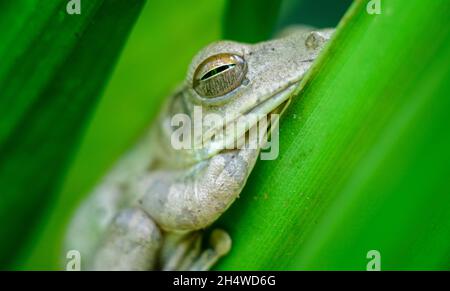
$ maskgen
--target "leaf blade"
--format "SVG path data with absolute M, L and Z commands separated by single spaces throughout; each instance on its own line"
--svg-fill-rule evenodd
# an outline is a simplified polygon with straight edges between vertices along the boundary
M 400 1 L 383 2 L 383 13 L 379 15 L 367 15 L 365 1 L 357 1 L 344 19 L 333 42 L 304 82 L 304 89 L 287 111 L 280 128 L 280 156 L 277 160 L 258 164 L 249 180 L 240 200 L 235 203 L 218 225 L 230 230 L 234 243 L 233 252 L 219 264 L 218 269 L 366 269 L 366 252 L 380 247 L 385 269 L 435 269 L 448 268 L 449 240 L 448 213 L 443 205 L 449 205 L 448 192 L 443 185 L 448 154 L 443 150 L 450 142 L 442 127 L 448 102 L 444 96 L 449 93 L 448 83 L 449 43 L 449 28 L 442 28 L 448 8 L 438 3 L 431 5 L 415 1 L 404 3 Z M 432 217 L 435 225 L 420 224 L 424 237 L 434 235 L 432 239 L 416 243 L 416 235 L 408 221 L 422 221 Z M 423 159 L 415 171 L 409 169 L 416 155 L 424 154 L 426 148 L 434 148 L 441 159 L 433 158 L 433 163 Z M 428 133 L 440 133 L 439 147 L 432 147 Z M 405 251 L 404 244 L 414 243 L 415 247 Z M 429 121 L 430 114 L 443 119 Z M 439 203 L 427 198 L 431 194 Z M 403 178 L 403 173 L 408 173 L 409 179 Z M 404 234 L 399 238 L 394 235 L 399 232 Z M 429 207 L 420 208 L 425 201 Z M 436 124 L 442 124 L 438 130 L 434 128 Z M 367 224 L 359 221 L 362 216 Z
M 144 2 L 139 0 L 127 1 L 113 0 L 115 1 L 90 1 L 84 6 L 86 14 L 77 19 L 65 14 L 65 3 L 59 3 L 55 6 L 47 6 L 52 11 L 44 21 L 52 28 L 47 35 L 48 39 L 43 43 L 56 43 L 45 52 L 41 49 L 34 50 L 32 43 L 26 43 L 21 50 L 23 54 L 15 60 L 15 64 L 0 82 L 3 90 L 0 100 L 2 111 L 6 111 L 5 104 L 15 106 L 20 113 L 11 118 L 2 119 L 2 141 L 0 145 L 0 184 L 4 193 L 1 198 L 0 211 L 2 217 L 11 217 L 8 221 L 2 221 L 0 237 L 9 238 L 2 241 L 0 252 L 0 264 L 3 269 L 11 263 L 35 228 L 40 218 L 45 212 L 56 190 L 87 121 L 99 97 L 106 79 L 109 75 L 126 38 Z M 54 27 L 56 21 L 63 18 L 63 23 L 73 25 Z M 36 67 L 43 55 L 45 61 Z M 36 80 L 27 85 L 29 78 Z M 45 72 L 46 64 L 50 70 Z M 15 100 L 14 96 L 22 96 Z

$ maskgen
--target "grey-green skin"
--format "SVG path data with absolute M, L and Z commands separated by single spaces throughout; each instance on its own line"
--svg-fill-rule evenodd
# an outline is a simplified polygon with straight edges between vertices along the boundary
M 192 61 L 184 84 L 167 101 L 157 121 L 142 140 L 117 163 L 78 210 L 70 226 L 66 239 L 65 250 L 80 250 L 82 269 L 107 270 L 207 270 L 222 256 L 228 252 L 231 246 L 231 239 L 224 230 L 216 230 L 211 233 L 209 247 L 201 247 L 203 229 L 210 225 L 223 214 L 239 195 L 258 157 L 263 140 L 257 140 L 259 147 L 255 149 L 248 148 L 225 150 L 207 145 L 203 149 L 175 150 L 171 145 L 170 140 L 173 129 L 170 119 L 177 113 L 192 114 L 193 105 L 202 106 L 203 114 L 214 113 L 221 115 L 233 114 L 236 118 L 249 112 L 267 114 L 284 109 L 293 95 L 297 93 L 299 83 L 332 34 L 333 30 L 315 30 L 297 27 L 282 34 L 281 38 L 252 45 L 228 41 L 222 41 L 211 44 L 199 52 Z M 247 64 L 247 72 L 245 78 L 237 88 L 219 98 L 207 98 L 198 94 L 193 88 L 193 80 L 196 69 L 206 58 L 221 53 L 231 53 L 241 56 Z M 204 135 L 212 134 L 217 128 L 201 128 Z

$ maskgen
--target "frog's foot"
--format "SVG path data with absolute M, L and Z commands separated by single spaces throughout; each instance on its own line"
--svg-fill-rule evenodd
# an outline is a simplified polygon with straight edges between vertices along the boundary
M 186 269 L 184 266 L 185 262 L 191 261 L 198 256 L 201 250 L 202 234 L 201 232 L 192 232 L 187 234 L 179 233 L 166 233 L 164 236 L 164 242 L 160 261 L 161 261 L 160 269 L 167 271 Z
M 231 239 L 227 233 L 220 229 L 213 230 L 209 239 L 209 247 L 202 251 L 201 247 L 203 236 L 202 232 L 195 232 L 182 237 L 180 235 L 175 247 L 169 247 L 170 255 L 165 256 L 165 261 L 162 267 L 163 270 L 189 270 L 204 271 L 208 270 L 222 257 L 228 253 L 231 247 Z
M 209 243 L 211 247 L 203 251 L 192 263 L 188 268 L 188 270 L 195 271 L 205 271 L 210 269 L 220 258 L 224 256 L 230 251 L 232 242 L 230 237 L 226 231 L 219 229 L 215 229 L 211 234 Z

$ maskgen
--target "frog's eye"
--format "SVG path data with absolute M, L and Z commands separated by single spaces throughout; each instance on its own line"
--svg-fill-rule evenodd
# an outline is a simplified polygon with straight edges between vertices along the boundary
M 237 55 L 224 53 L 209 57 L 199 65 L 194 75 L 194 80 L 193 87 L 198 94 L 202 96 L 211 98 L 221 96 L 233 90 L 241 85 L 248 69 L 243 58 Z

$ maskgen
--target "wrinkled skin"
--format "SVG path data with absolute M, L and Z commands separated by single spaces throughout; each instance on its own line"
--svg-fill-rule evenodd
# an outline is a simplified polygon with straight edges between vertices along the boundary
M 210 234 L 210 246 L 202 247 L 202 231 L 223 214 L 239 195 L 257 159 L 265 139 L 258 137 L 257 148 L 239 148 L 230 150 L 208 144 L 201 148 L 176 150 L 171 145 L 171 136 L 174 130 L 170 119 L 179 112 L 192 117 L 194 106 L 201 106 L 204 115 L 214 113 L 223 116 L 227 114 L 233 118 L 244 116 L 250 112 L 267 115 L 272 112 L 282 112 L 297 91 L 298 84 L 331 36 L 332 30 L 312 31 L 306 28 L 296 28 L 290 30 L 281 38 L 252 45 L 228 41 L 220 41 L 207 46 L 195 56 L 189 68 L 185 82 L 167 101 L 155 123 L 135 147 L 129 151 L 105 177 L 77 212 L 69 228 L 65 250 L 80 250 L 83 269 L 120 270 L 149 270 L 153 269 L 208 270 L 219 258 L 227 253 L 231 246 L 231 238 L 222 230 L 215 230 Z M 239 55 L 246 63 L 245 77 L 236 88 L 221 96 L 210 98 L 201 95 L 192 87 L 197 69 L 209 57 L 223 53 Z M 218 132 L 218 127 L 202 125 L 196 132 L 211 136 Z M 200 138 L 194 134 L 193 143 L 199 142 Z M 218 135 L 217 139 L 224 139 L 226 134 Z

